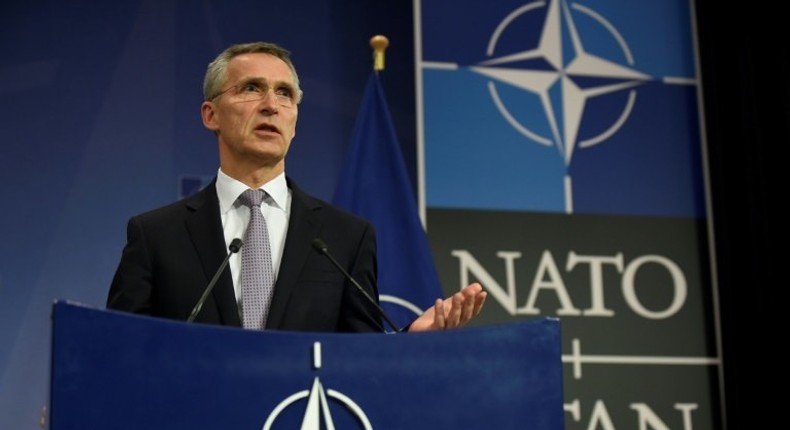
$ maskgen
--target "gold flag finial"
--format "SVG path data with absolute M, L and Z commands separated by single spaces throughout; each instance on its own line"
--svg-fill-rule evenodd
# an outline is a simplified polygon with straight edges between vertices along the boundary
M 374 51 L 373 55 L 374 63 L 373 67 L 375 71 L 380 71 L 384 69 L 385 62 L 384 55 L 384 50 L 389 46 L 389 41 L 387 37 L 382 35 L 375 35 L 370 40 L 370 44 Z

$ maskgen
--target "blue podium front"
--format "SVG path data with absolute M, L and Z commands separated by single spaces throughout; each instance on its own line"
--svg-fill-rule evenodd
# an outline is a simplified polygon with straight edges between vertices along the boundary
M 502 325 L 413 334 L 340 334 L 336 333 L 256 332 L 235 328 L 185 323 L 92 308 L 62 301 L 54 304 L 52 350 L 50 424 L 52 430 L 79 429 L 191 429 L 514 429 L 555 430 L 564 428 L 560 334 L 559 320 L 548 318 Z

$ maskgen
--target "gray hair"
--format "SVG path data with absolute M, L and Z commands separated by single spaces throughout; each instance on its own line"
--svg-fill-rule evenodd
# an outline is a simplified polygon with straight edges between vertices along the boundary
M 300 87 L 298 75 L 294 66 L 290 58 L 290 52 L 286 49 L 276 44 L 268 42 L 252 42 L 232 45 L 219 54 L 208 66 L 204 79 L 203 92 L 205 101 L 209 101 L 217 97 L 222 91 L 222 86 L 225 82 L 227 77 L 227 68 L 229 61 L 238 55 L 252 53 L 264 53 L 277 57 L 286 63 L 290 69 L 292 73 L 296 90 L 296 103 L 301 102 L 303 93 Z

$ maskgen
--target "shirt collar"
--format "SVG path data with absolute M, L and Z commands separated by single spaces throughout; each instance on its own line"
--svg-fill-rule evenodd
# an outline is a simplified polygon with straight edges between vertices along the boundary
M 250 187 L 228 175 L 218 169 L 216 185 L 221 212 L 224 213 L 232 209 L 239 195 Z M 274 205 L 281 209 L 286 210 L 288 198 L 288 188 L 284 171 L 261 187 L 269 196 Z

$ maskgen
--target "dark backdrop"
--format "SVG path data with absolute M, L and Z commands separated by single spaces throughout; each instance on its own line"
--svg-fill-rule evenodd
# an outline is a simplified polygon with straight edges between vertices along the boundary
M 777 263 L 783 254 L 778 207 L 785 193 L 776 168 L 781 149 L 790 142 L 788 127 L 790 120 L 790 54 L 786 42 L 787 21 L 776 12 L 752 5 L 728 10 L 721 2 L 697 1 L 699 38 L 714 219 L 714 229 L 723 342 L 723 362 L 728 429 L 753 428 L 753 423 L 772 422 L 781 414 L 763 387 L 774 385 L 782 366 L 773 360 L 777 342 L 770 340 L 774 332 L 771 323 L 783 304 L 778 298 L 784 283 L 779 276 Z

